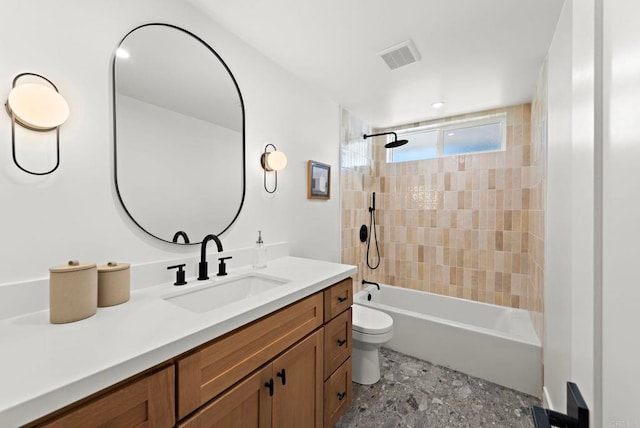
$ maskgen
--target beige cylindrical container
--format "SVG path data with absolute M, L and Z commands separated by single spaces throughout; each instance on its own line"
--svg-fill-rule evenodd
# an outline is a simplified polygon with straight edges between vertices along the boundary
M 95 314 L 97 310 L 97 296 L 98 292 L 97 281 L 97 271 L 95 263 L 81 263 L 71 260 L 68 264 L 50 269 L 50 322 L 54 324 L 68 323 L 87 318 Z
M 98 266 L 98 307 L 104 307 L 116 305 L 126 302 L 130 299 L 130 264 L 123 263 L 110 262 L 104 265 Z

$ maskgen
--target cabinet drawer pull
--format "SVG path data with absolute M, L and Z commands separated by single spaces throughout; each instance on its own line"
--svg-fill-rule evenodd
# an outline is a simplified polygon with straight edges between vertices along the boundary
M 341 393 L 338 393 L 337 396 L 339 400 L 340 401 L 341 401 L 346 397 L 347 393 L 345 392 Z
M 269 395 L 272 396 L 273 396 L 274 390 L 274 384 L 273 379 L 271 379 L 263 385 L 269 389 Z
M 343 302 L 347 300 L 349 298 L 347 297 L 338 297 L 338 301 L 341 302 Z
M 346 344 L 347 343 L 347 339 L 343 340 L 338 339 L 337 342 L 338 346 L 340 346 L 340 347 Z
M 283 387 L 286 383 L 286 373 L 284 368 L 279 372 L 277 373 L 277 377 L 280 377 Z

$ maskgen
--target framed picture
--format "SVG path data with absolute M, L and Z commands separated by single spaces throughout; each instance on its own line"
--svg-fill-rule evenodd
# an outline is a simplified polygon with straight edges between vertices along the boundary
M 331 167 L 329 165 L 310 160 L 308 162 L 308 180 L 307 193 L 308 199 L 323 199 L 327 200 L 330 199 L 330 181 L 331 177 L 330 173 Z

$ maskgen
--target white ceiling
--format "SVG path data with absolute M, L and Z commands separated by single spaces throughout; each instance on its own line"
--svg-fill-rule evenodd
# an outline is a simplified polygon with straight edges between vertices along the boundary
M 374 127 L 385 127 L 530 101 L 537 76 L 551 41 L 563 0 L 321 0 L 189 0 L 218 23 L 294 75 L 319 89 L 323 93 Z M 422 57 L 422 61 L 391 71 L 376 53 L 408 39 L 413 40 Z M 445 107 L 439 110 L 433 109 L 430 104 L 439 100 L 446 101 Z

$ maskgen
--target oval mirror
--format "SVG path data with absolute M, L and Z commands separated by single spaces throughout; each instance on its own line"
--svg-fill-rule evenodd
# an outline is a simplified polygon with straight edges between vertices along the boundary
M 245 149 L 243 100 L 235 79 L 227 66 L 217 53 L 201 39 L 186 30 L 167 24 L 148 24 L 136 28 L 126 35 L 118 47 L 113 63 L 115 178 L 117 194 L 126 212 L 137 225 L 151 235 L 163 241 L 185 243 L 185 234 L 191 244 L 200 242 L 205 235 L 212 233 L 220 235 L 230 227 L 241 210 L 245 193 Z

